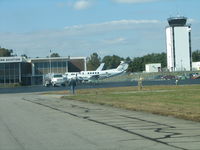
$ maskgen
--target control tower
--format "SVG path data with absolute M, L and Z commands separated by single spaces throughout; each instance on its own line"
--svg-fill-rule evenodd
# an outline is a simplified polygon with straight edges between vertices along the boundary
M 170 72 L 177 71 L 191 71 L 192 69 L 192 62 L 191 43 L 191 26 L 186 24 L 187 22 L 187 18 L 185 17 L 172 17 L 168 19 L 169 26 L 167 27 L 166 28 L 166 34 L 167 54 L 167 67 Z

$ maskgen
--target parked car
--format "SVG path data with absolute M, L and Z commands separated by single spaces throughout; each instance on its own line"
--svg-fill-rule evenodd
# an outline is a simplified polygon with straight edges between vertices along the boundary
M 161 77 L 163 78 L 161 79 L 168 80 L 176 79 L 177 78 L 173 75 L 166 75 Z
M 193 79 L 200 79 L 200 74 L 198 73 L 192 73 L 191 75 L 190 73 L 190 78 Z
M 43 85 L 47 87 L 51 85 L 55 87 L 56 86 L 65 86 L 66 84 L 66 80 L 63 76 L 62 74 L 56 74 L 52 73 L 54 74 L 49 74 L 45 75 L 43 81 Z

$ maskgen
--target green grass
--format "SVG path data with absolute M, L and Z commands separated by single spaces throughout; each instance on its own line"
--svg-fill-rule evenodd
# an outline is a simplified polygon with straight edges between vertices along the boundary
M 10 83 L 2 84 L 1 82 L 0 87 L 1 88 L 13 88 L 21 86 L 20 83 Z
M 140 111 L 144 111 L 164 115 L 168 115 L 176 117 L 200 122 L 200 85 L 192 85 L 188 86 L 151 86 L 145 87 L 140 91 L 135 87 L 127 87 L 113 88 L 91 89 L 77 90 L 77 95 L 66 96 L 62 98 L 83 101 L 93 103 L 95 103 L 132 110 Z

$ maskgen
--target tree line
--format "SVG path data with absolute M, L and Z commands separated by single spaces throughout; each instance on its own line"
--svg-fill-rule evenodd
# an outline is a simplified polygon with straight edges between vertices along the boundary
M 165 52 L 161 52 L 163 53 L 153 53 L 145 55 L 141 57 L 136 57 L 132 58 L 128 57 L 124 58 L 116 55 L 109 56 L 105 56 L 102 58 L 96 53 L 91 54 L 87 59 L 87 69 L 90 70 L 96 70 L 96 69 L 101 63 L 105 63 L 104 69 L 110 69 L 115 68 L 119 65 L 121 61 L 124 61 L 128 63 L 129 65 L 127 72 L 140 72 L 145 70 L 145 64 L 154 63 L 161 63 L 162 68 L 166 68 L 167 66 L 167 56 Z M 8 57 L 13 56 L 13 50 L 11 49 L 1 48 L 0 46 L 0 57 Z M 192 61 L 195 62 L 200 61 L 200 50 L 196 50 L 192 52 Z M 52 53 L 50 57 L 59 57 L 61 56 L 57 53 Z M 28 57 L 24 54 L 25 55 L 20 55 Z
M 128 70 L 126 71 L 131 72 L 137 72 L 144 71 L 145 69 L 145 64 L 152 63 L 161 63 L 162 67 L 166 67 L 167 66 L 166 53 L 155 53 L 144 55 L 146 56 L 132 58 L 128 57 L 124 58 L 116 55 L 108 56 L 103 57 L 103 59 L 100 58 L 97 53 L 94 53 L 90 55 L 87 60 L 87 69 L 90 70 L 95 70 L 100 64 L 101 63 L 105 63 L 105 65 L 104 69 L 108 69 L 115 68 L 119 65 L 121 61 L 124 61 L 128 63 L 129 65 Z
M 162 68 L 167 68 L 167 54 L 164 52 L 160 53 L 153 53 L 145 55 L 141 57 L 136 57 L 132 58 L 128 57 L 124 58 L 116 55 L 108 56 L 103 57 L 103 59 L 100 58 L 97 53 L 94 53 L 90 55 L 87 60 L 87 66 L 88 70 L 95 70 L 100 64 L 101 63 L 105 63 L 105 65 L 104 69 L 108 69 L 115 68 L 120 64 L 120 61 L 124 61 L 128 63 L 129 65 L 128 69 L 126 70 L 129 72 L 140 72 L 145 70 L 145 64 L 156 63 L 161 63 Z M 200 50 L 197 50 L 192 52 L 192 60 L 193 62 L 197 62 L 200 61 Z

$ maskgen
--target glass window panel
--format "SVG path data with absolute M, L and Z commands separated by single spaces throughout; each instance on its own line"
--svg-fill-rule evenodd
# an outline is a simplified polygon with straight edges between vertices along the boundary
M 47 68 L 45 69 L 43 69 L 43 74 L 48 74 L 49 73 L 49 69 Z
M 10 83 L 14 83 L 14 76 L 10 76 Z
M 63 62 L 58 62 L 58 68 L 61 68 L 63 66 L 62 63 Z
M 16 70 L 11 69 L 13 70 L 10 70 L 10 75 L 14 75 L 15 71 Z
M 38 69 L 38 74 L 41 75 L 42 73 L 42 69 Z
M 62 73 L 62 69 L 60 68 L 56 69 L 58 70 L 58 73 Z
M 52 67 L 56 68 L 57 66 L 57 62 L 52 62 Z
M 15 64 L 13 63 L 10 64 L 10 69 L 14 69 L 15 68 Z
M 1 78 L 0 76 L 0 83 L 4 83 L 4 78 Z
M 52 73 L 57 73 L 57 69 L 56 68 L 52 68 Z
M 17 70 L 19 70 L 19 63 L 15 63 L 17 64 L 14 64 L 14 68 Z
M 10 64 L 8 62 L 7 64 L 6 62 L 5 67 L 6 70 L 10 68 Z
M 7 83 L 9 83 L 9 78 L 6 78 L 5 81 Z
M 18 83 L 19 81 L 19 77 L 16 77 L 15 79 L 15 83 Z
M 44 68 L 48 68 L 48 62 L 44 62 Z
M 0 69 L 4 69 L 5 65 L 6 64 L 0 64 Z
M 9 69 L 5 70 L 5 76 L 9 76 L 9 70 L 7 70 Z
M 18 68 L 14 70 L 15 74 L 15 75 L 19 75 L 19 68 Z
M 43 68 L 43 63 L 41 62 L 42 63 L 38 63 L 38 68 Z
M 66 62 L 62 62 L 62 66 L 65 67 L 66 67 Z
M 0 75 L 4 75 L 4 70 L 2 69 L 0 69 Z

